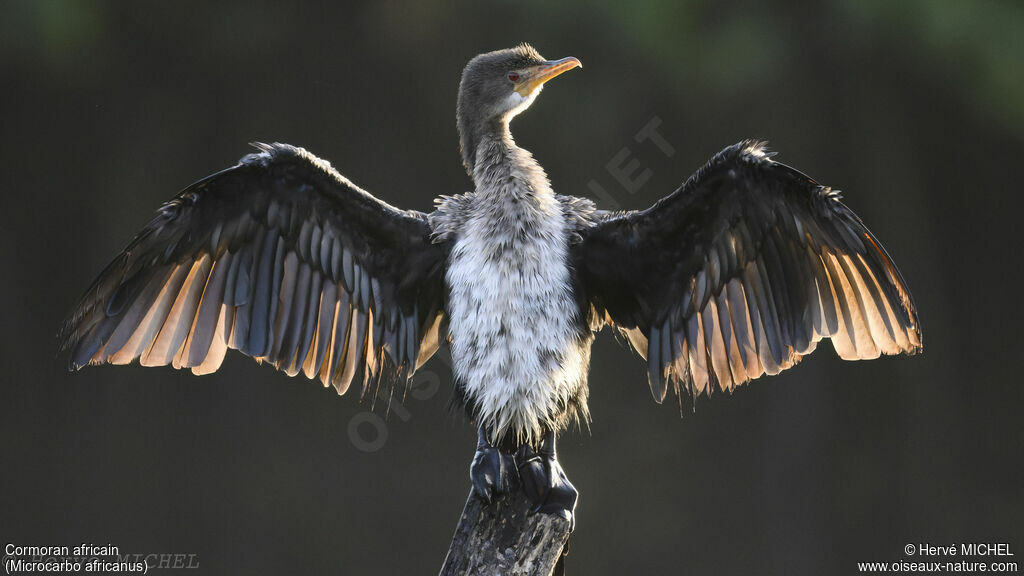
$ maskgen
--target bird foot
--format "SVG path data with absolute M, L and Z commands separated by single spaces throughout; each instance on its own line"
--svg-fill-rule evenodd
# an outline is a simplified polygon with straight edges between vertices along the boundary
M 511 454 L 506 454 L 488 443 L 482 430 L 479 435 L 477 449 L 470 468 L 470 476 L 474 491 L 485 502 L 490 503 L 496 498 L 512 491 L 516 485 L 515 472 L 516 468 L 514 458 Z
M 563 469 L 557 460 L 554 448 L 554 436 L 550 433 L 545 439 L 539 451 L 535 451 L 530 445 L 520 446 L 516 453 L 515 458 L 519 477 L 526 495 L 534 505 L 532 512 L 539 512 L 561 516 L 569 522 L 571 532 L 574 528 L 574 512 L 578 497 L 578 492 L 568 479 Z
M 560 516 L 569 522 L 571 532 L 574 528 L 574 512 L 579 493 L 570 482 L 556 458 L 553 433 L 546 435 L 538 451 L 528 444 L 521 445 L 514 454 L 504 452 L 488 443 L 484 432 L 480 429 L 476 452 L 470 468 L 470 475 L 475 495 L 490 504 L 494 499 L 511 492 L 521 485 L 526 496 L 533 505 L 531 513 L 538 512 Z

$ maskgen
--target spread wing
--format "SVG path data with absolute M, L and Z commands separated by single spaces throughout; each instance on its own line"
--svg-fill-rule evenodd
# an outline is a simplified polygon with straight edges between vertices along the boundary
M 89 364 L 126 364 L 138 359 L 142 365 L 190 368 L 198 375 L 217 371 L 229 347 L 272 365 L 292 376 L 300 372 L 344 393 L 354 380 L 364 387 L 385 377 L 408 377 L 438 348 L 438 330 L 443 312 L 443 269 L 445 247 L 431 243 L 429 226 L 423 213 L 402 211 L 381 202 L 342 177 L 330 165 L 302 149 L 280 144 L 258 145 L 260 152 L 244 157 L 239 164 L 195 183 L 167 203 L 95 280 L 61 330 L 62 347 L 69 350 L 72 369 Z
M 574 247 L 574 260 L 583 290 L 599 320 L 612 323 L 648 361 L 649 382 L 656 401 L 662 402 L 670 382 L 678 395 L 710 393 L 715 386 L 726 391 L 766 373 L 775 374 L 795 364 L 824 338 L 830 338 L 839 356 L 848 360 L 876 358 L 881 354 L 915 353 L 921 349 L 921 335 L 914 303 L 904 281 L 885 249 L 835 192 L 787 166 L 772 161 L 759 143 L 743 142 L 723 150 L 675 192 L 647 210 L 613 214 L 580 232 L 584 239 Z

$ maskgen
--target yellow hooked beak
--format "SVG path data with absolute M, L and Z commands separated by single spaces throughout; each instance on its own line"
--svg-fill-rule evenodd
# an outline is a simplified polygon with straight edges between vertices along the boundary
M 515 91 L 524 97 L 528 97 L 536 89 L 549 80 L 571 69 L 578 67 L 582 68 L 582 64 L 576 57 L 568 57 L 555 61 L 549 61 L 537 66 L 529 68 L 523 73 L 520 79 L 514 86 Z

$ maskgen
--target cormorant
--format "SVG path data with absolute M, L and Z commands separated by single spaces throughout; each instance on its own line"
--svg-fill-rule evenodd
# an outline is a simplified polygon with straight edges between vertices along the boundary
M 542 167 L 511 138 L 509 121 L 532 104 L 546 81 L 582 64 L 575 58 L 548 61 L 526 44 L 473 57 L 463 72 L 458 95 L 457 122 L 463 162 L 476 187 L 471 193 L 437 198 L 432 214 L 397 209 L 365 192 L 306 150 L 284 144 L 261 144 L 235 166 L 198 181 L 169 201 L 94 281 L 60 332 L 72 368 L 103 363 L 189 368 L 198 375 L 216 371 L 230 347 L 293 375 L 301 372 L 345 393 L 354 381 L 364 395 L 384 382 L 403 383 L 447 341 L 454 360 L 455 396 L 479 427 L 477 452 L 470 470 L 474 490 L 487 500 L 520 482 L 538 509 L 572 518 L 577 495 L 555 458 L 555 437 L 572 419 L 586 421 L 589 353 L 595 334 L 607 325 L 619 331 L 646 361 L 653 399 L 661 404 L 670 387 L 679 398 L 732 390 L 750 379 L 787 369 L 828 337 L 841 358 L 852 360 L 920 351 L 921 337 L 913 299 L 886 250 L 833 190 L 774 160 L 761 143 L 747 140 L 723 149 L 674 192 L 644 211 L 605 212 L 586 199 L 555 194 Z

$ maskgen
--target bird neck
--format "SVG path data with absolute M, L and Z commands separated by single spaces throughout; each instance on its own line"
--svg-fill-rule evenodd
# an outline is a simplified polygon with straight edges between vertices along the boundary
M 507 198 L 521 200 L 533 199 L 543 201 L 554 197 L 545 172 L 528 151 L 517 146 L 512 137 L 507 121 L 497 121 L 477 133 L 474 157 L 471 165 L 471 175 L 475 184 L 476 192 L 483 197 L 498 195 Z

